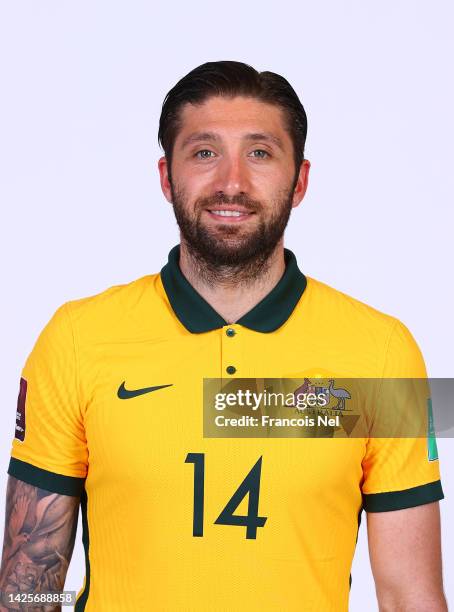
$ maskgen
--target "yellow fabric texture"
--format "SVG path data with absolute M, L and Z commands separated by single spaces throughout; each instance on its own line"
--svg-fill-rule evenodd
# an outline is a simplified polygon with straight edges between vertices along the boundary
M 90 612 L 136 612 L 140 610 L 269 610 L 341 612 L 348 610 L 349 576 L 355 547 L 363 494 L 403 491 L 440 480 L 439 462 L 427 460 L 427 442 L 423 439 L 313 439 L 259 438 L 217 439 L 203 438 L 202 378 L 226 378 L 227 365 L 237 368 L 233 378 L 334 376 L 339 377 L 426 377 L 424 362 L 415 340 L 402 322 L 308 276 L 306 289 L 286 322 L 273 333 L 261 333 L 234 323 L 205 333 L 190 333 L 175 316 L 159 274 L 150 274 L 90 297 L 69 301 L 59 307 L 40 335 L 21 372 L 27 383 L 25 441 L 14 439 L 10 456 L 53 474 L 85 479 L 89 541 L 90 582 L 87 600 L 78 609 Z M 267 519 L 248 540 L 244 525 L 215 524 L 220 513 L 260 458 L 258 515 Z M 195 463 L 187 460 L 191 452 L 204 461 L 203 536 L 193 536 Z M 125 401 L 116 394 L 122 382 L 128 390 L 158 385 L 172 385 Z M 247 494 L 234 513 L 248 515 Z M 88 580 L 77 594 L 80 601 Z M 227 328 L 235 329 L 235 335 L 227 336 Z

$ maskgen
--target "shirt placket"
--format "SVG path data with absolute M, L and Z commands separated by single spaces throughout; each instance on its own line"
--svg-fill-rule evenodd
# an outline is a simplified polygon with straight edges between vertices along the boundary
M 221 335 L 221 377 L 229 379 L 232 378 L 240 378 L 245 376 L 243 364 L 243 354 L 242 345 L 244 341 L 244 330 L 240 325 L 234 324 L 222 326 Z

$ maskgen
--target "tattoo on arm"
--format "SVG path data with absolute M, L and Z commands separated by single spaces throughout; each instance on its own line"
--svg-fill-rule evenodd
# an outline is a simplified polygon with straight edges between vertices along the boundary
M 7 486 L 4 539 L 2 561 L 0 572 L 0 591 L 2 595 L 0 602 L 0 612 L 25 609 L 21 603 L 9 601 L 7 594 L 48 592 L 63 590 L 67 571 L 72 555 L 77 528 L 80 497 L 69 496 L 50 492 L 9 476 Z M 60 605 L 42 605 L 26 608 L 30 612 L 50 612 L 61 609 Z

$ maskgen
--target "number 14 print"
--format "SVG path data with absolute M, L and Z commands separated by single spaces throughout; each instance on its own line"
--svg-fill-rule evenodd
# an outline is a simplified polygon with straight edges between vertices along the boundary
M 262 457 L 260 457 L 241 483 L 217 518 L 214 523 L 220 525 L 246 526 L 246 539 L 257 539 L 257 527 L 263 527 L 268 517 L 258 516 L 259 497 Z M 193 522 L 193 537 L 203 537 L 205 481 L 205 453 L 188 453 L 184 463 L 194 463 L 194 499 Z M 247 494 L 248 496 L 248 515 L 235 515 L 234 512 Z

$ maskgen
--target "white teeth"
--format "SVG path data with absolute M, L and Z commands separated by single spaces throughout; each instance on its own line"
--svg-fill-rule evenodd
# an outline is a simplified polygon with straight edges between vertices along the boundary
M 213 210 L 209 212 L 211 212 L 216 215 L 223 216 L 238 217 L 246 213 L 242 213 L 238 211 L 228 210 Z

